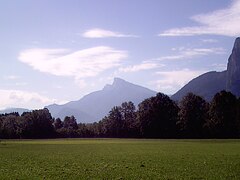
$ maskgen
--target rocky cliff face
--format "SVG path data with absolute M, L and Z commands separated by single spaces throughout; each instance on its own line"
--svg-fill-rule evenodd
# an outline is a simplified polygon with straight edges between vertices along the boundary
M 240 96 L 240 38 L 237 38 L 235 41 L 233 49 L 228 61 L 227 74 L 226 90 L 229 91 L 230 91 L 237 96 Z
M 206 100 L 211 101 L 211 100 L 216 93 L 222 90 L 226 90 L 231 92 L 235 95 L 239 97 L 240 97 L 240 38 L 237 38 L 235 41 L 232 52 L 228 60 L 228 66 L 226 71 L 220 72 L 209 72 L 202 75 L 192 80 L 186 85 L 182 88 L 176 93 L 171 98 L 178 101 L 181 100 L 187 93 L 191 92 L 195 94 L 199 95 L 205 98 Z

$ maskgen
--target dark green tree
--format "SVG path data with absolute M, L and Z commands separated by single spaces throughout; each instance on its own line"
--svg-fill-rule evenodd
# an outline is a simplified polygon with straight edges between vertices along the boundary
M 93 125 L 95 126 L 93 128 L 94 136 L 99 137 L 104 137 L 105 135 L 104 130 L 105 132 L 104 125 L 104 121 L 102 120 L 98 121 L 100 122 L 95 122 Z
M 123 136 L 126 137 L 137 137 L 138 133 L 137 128 L 136 113 L 136 109 L 134 103 L 130 101 L 131 102 L 126 102 L 122 103 L 121 107 L 120 108 L 122 116 L 123 126 Z
M 70 130 L 77 130 L 78 128 L 77 122 L 75 117 L 74 116 L 68 117 L 70 116 L 66 116 L 64 119 L 63 123 L 63 127 Z
M 58 119 L 55 119 L 53 125 L 55 130 L 60 129 L 63 127 L 63 123 L 60 118 L 56 118 Z
M 142 136 L 144 137 L 151 138 L 170 138 L 175 137 L 176 127 L 176 123 L 178 119 L 178 107 L 175 102 L 170 99 L 167 95 L 160 93 L 159 93 L 154 97 L 152 97 L 145 100 L 141 103 L 140 102 L 139 107 L 137 112 L 137 116 L 139 124 L 140 131 Z
M 94 132 L 93 125 L 94 124 L 89 124 L 87 125 L 83 123 L 79 123 L 78 125 L 77 136 L 80 137 L 94 137 L 94 134 L 97 132 Z
M 1 117 L 0 129 L 1 135 L 0 137 L 3 138 L 9 138 L 7 139 L 13 138 L 17 138 L 18 132 L 17 134 L 18 128 L 17 119 L 18 117 L 12 114 L 5 114 L 5 116 L 3 117 Z
M 117 106 L 116 106 L 114 107 L 113 107 L 111 111 L 110 111 L 108 116 L 104 118 L 103 117 L 102 123 L 103 121 L 103 130 L 104 136 L 111 137 L 122 137 L 123 135 L 123 126 L 124 124 L 122 119 L 121 108 Z
M 189 93 L 180 101 L 179 106 L 180 110 L 179 111 L 179 120 L 177 123 L 180 133 L 181 136 L 187 138 L 199 138 L 203 137 L 203 128 L 207 118 L 208 112 L 208 104 L 203 98 L 192 93 Z
M 231 92 L 221 91 L 215 95 L 210 105 L 209 116 L 210 116 L 207 125 L 209 129 L 209 131 L 213 137 L 222 138 L 232 138 L 237 137 L 237 125 L 237 99 Z
M 71 138 L 73 137 L 77 137 L 77 133 L 78 127 L 76 119 L 74 116 L 68 117 L 70 116 L 66 116 L 64 119 L 63 124 L 63 129 L 62 127 L 59 131 L 58 129 L 58 133 L 65 137 Z
M 52 117 L 48 109 L 44 108 L 45 109 L 35 110 L 31 112 L 23 113 L 22 116 L 22 123 L 21 128 L 23 128 L 22 131 L 23 132 L 22 136 L 26 138 L 46 138 L 53 137 L 54 133 L 54 129 L 53 124 L 52 126 L 53 121 Z

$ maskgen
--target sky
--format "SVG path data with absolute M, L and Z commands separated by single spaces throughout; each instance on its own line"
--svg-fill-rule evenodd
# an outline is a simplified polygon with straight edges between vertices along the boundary
M 37 109 L 53 103 L 62 104 L 73 100 L 77 100 L 89 93 L 102 89 L 105 85 L 113 82 L 114 77 L 118 77 L 130 82 L 170 95 L 176 92 L 192 79 L 207 71 L 222 71 L 226 69 L 228 60 L 235 38 L 240 36 L 240 0 L 180 0 L 67 0 L 43 0 L 39 1 L 29 0 L 1 0 L 0 11 L 0 74 L 0 109 L 12 107 L 18 107 L 32 109 Z

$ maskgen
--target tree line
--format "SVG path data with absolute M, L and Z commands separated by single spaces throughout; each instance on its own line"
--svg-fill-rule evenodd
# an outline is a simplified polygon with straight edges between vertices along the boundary
M 54 120 L 47 108 L 30 112 L 26 112 L 21 115 L 17 113 L 0 114 L 0 138 L 65 138 L 88 137 L 127 138 L 240 138 L 240 99 L 233 95 L 231 92 L 221 91 L 214 96 L 211 102 L 207 102 L 203 98 L 192 93 L 189 93 L 178 102 L 173 101 L 170 97 L 162 93 L 158 93 L 156 96 L 146 99 L 139 104 L 137 109 L 132 102 L 125 102 L 120 106 L 116 106 L 111 109 L 107 116 L 98 122 L 86 124 L 84 123 L 77 123 L 75 116 L 67 116 L 62 120 L 58 118 Z

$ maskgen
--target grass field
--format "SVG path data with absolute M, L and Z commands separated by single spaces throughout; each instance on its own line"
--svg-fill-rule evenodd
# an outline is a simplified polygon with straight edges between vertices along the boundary
M 224 179 L 229 180 L 233 179 L 240 180 L 240 140 L 142 140 L 120 139 L 66 139 L 64 140 L 12 140 L 0 142 L 0 179 L 167 179 L 174 179 L 178 180 L 183 179 L 192 179 L 196 180 L 205 179 Z

